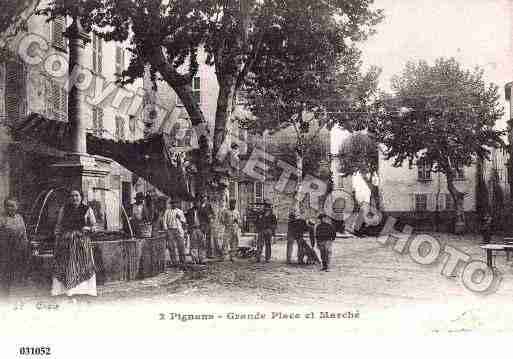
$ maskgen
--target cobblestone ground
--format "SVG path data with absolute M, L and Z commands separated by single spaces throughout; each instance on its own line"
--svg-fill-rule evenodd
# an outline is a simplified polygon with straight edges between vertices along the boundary
M 386 322 L 387 330 L 411 328 L 415 325 L 427 332 L 492 331 L 512 331 L 513 315 L 503 304 L 509 304 L 513 295 L 513 269 L 503 256 L 496 257 L 496 266 L 504 275 L 496 293 L 485 295 L 478 295 L 465 288 L 459 276 L 449 278 L 441 274 L 444 258 L 436 264 L 429 266 L 417 264 L 407 255 L 400 254 L 382 245 L 374 238 L 350 238 L 338 239 L 334 246 L 333 262 L 330 272 L 320 272 L 318 266 L 285 265 L 285 243 L 281 241 L 273 244 L 273 255 L 270 263 L 255 263 L 254 259 L 238 259 L 234 262 L 213 262 L 203 269 L 196 268 L 183 271 L 172 269 L 156 277 L 140 281 L 108 284 L 99 288 L 99 297 L 94 301 L 99 304 L 148 303 L 163 303 L 175 305 L 214 305 L 287 306 L 311 306 L 359 310 L 364 318 L 360 323 L 374 328 Z M 479 238 L 470 236 L 464 238 L 435 234 L 443 245 L 449 244 L 462 250 L 476 259 L 484 260 L 484 255 L 479 247 Z M 15 294 L 26 302 L 48 298 L 46 289 L 20 288 Z

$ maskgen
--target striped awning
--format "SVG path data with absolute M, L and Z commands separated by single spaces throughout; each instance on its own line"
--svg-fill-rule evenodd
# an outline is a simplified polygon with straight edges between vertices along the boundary
M 184 200 L 191 200 L 192 196 L 188 190 L 185 171 L 183 167 L 184 157 L 183 153 L 174 152 L 171 146 L 171 142 L 166 134 L 156 134 L 150 137 L 131 142 L 125 141 L 117 141 L 98 137 L 87 133 L 87 150 L 88 154 L 101 156 L 110 158 L 156 187 L 165 194 L 174 198 L 180 198 Z M 70 147 L 71 129 L 69 122 L 51 120 L 39 114 L 30 114 L 22 124 L 15 129 L 14 134 L 18 142 L 28 138 L 62 151 L 69 151 Z

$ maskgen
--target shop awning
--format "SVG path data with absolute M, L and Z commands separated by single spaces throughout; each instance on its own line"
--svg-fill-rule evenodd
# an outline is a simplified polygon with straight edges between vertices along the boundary
M 170 145 L 171 141 L 166 134 L 158 134 L 133 142 L 112 140 L 98 137 L 88 133 L 87 138 L 87 150 L 89 154 L 102 156 L 110 158 L 153 185 L 166 195 L 191 201 L 192 197 L 188 190 L 183 163 L 184 154 L 175 153 Z M 68 122 L 52 120 L 38 114 L 31 114 L 22 124 L 15 129 L 15 136 L 20 141 L 27 137 L 60 150 L 70 150 L 71 129 Z

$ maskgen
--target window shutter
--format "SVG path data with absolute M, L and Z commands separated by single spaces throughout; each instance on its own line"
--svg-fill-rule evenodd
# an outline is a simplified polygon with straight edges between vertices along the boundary
M 65 18 L 61 16 L 59 16 L 53 20 L 52 27 L 52 44 L 56 47 L 60 48 L 61 49 L 65 49 L 65 43 L 63 34 L 65 30 Z
M 92 60 L 93 72 L 97 72 L 97 38 L 96 34 L 93 33 L 92 38 Z
M 61 120 L 66 121 L 67 119 L 67 93 L 64 88 L 60 88 L 60 99 L 59 108 L 61 116 Z
M 135 133 L 136 129 L 136 117 L 132 115 L 129 118 L 129 127 L 132 137 Z
M 97 109 L 98 108 L 94 107 L 92 109 L 92 125 L 93 133 L 97 135 L 98 123 L 98 118 Z
M 5 70 L 4 63 L 0 63 L 0 98 L 4 100 L 4 101 L 0 101 L 0 116 L 4 116 L 5 114 L 5 109 L 4 107 L 5 103 Z
M 98 61 L 97 59 L 98 65 L 98 73 L 101 74 L 102 72 L 102 40 L 103 39 L 99 38 L 97 40 L 98 52 L 97 50 L 98 57 Z
M 116 68 L 115 70 L 116 74 L 121 75 L 124 69 L 124 52 L 123 48 L 118 46 L 117 48 L 116 46 Z
M 52 116 L 56 119 L 58 119 L 59 115 L 60 95 L 60 90 L 58 86 L 55 82 L 51 82 L 51 96 L 50 100 L 51 104 L 51 110 Z
M 26 72 L 22 62 L 9 61 L 6 65 L 5 88 L 5 112 L 10 122 L 17 122 L 26 115 Z
M 98 106 L 97 112 L 98 110 L 98 125 L 100 136 L 104 135 L 103 134 L 103 109 L 99 107 Z

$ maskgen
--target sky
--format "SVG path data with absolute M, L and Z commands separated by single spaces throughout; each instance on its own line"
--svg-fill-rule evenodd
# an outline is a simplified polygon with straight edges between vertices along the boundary
M 380 80 L 380 89 L 390 91 L 390 78 L 396 74 L 400 74 L 408 61 L 425 60 L 432 64 L 437 57 L 453 57 L 468 69 L 478 65 L 485 70 L 485 79 L 500 86 L 501 99 L 506 109 L 506 103 L 504 97 L 504 85 L 513 80 L 513 27 L 511 22 L 513 11 L 513 0 L 375 0 L 375 7 L 384 9 L 385 19 L 376 27 L 377 33 L 359 47 L 363 50 L 364 66 L 376 65 L 382 69 Z M 332 134 L 332 152 L 336 153 L 339 145 L 344 136 L 340 131 L 334 130 Z M 505 128 L 505 119 L 497 127 Z

